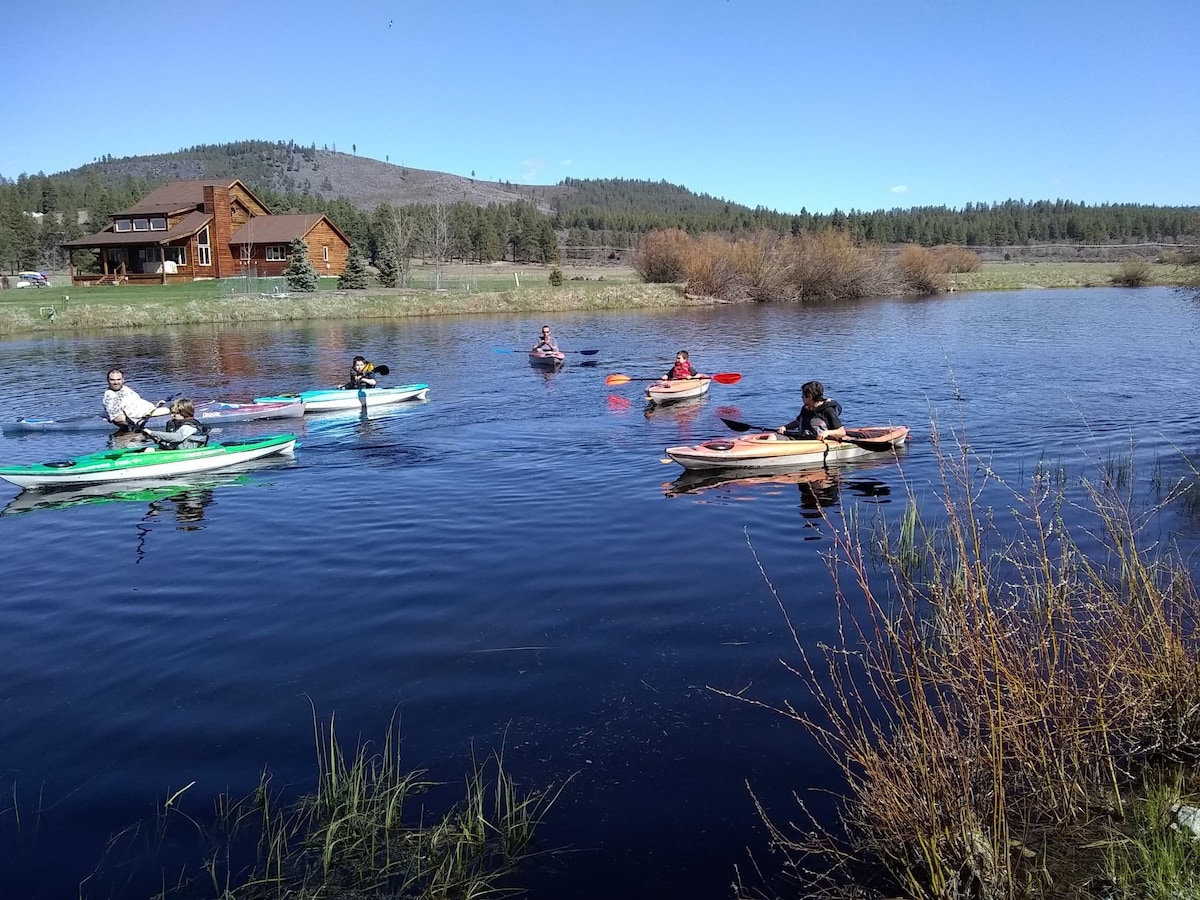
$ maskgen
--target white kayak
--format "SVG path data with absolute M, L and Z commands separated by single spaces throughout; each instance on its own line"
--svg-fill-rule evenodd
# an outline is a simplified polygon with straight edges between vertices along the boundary
M 653 404 L 661 404 L 675 401 L 703 396 L 708 392 L 712 379 L 706 377 L 656 381 L 647 387 L 646 400 Z
M 255 398 L 256 403 L 276 402 L 298 398 L 303 401 L 305 412 L 316 412 L 358 409 L 409 401 L 419 401 L 427 399 L 429 388 L 428 384 L 410 384 L 396 387 L 361 389 L 357 390 L 339 388 L 310 390 L 297 394 Z
M 195 405 L 195 418 L 203 424 L 211 426 L 239 422 L 302 417 L 304 412 L 304 402 L 297 397 L 277 402 L 242 402 L 207 401 Z M 61 418 L 23 417 L 3 424 L 3 433 L 45 432 L 50 431 L 93 431 L 112 432 L 119 427 L 101 415 L 82 415 Z M 146 420 L 146 427 L 160 429 L 164 427 L 170 416 L 165 414 Z

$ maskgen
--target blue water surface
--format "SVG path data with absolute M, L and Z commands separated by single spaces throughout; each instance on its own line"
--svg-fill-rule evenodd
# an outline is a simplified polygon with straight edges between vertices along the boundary
M 179 803 L 203 820 L 218 793 L 248 794 L 268 769 L 274 786 L 294 795 L 314 785 L 313 714 L 335 724 L 344 743 L 381 739 L 397 715 L 406 762 L 456 784 L 476 757 L 504 747 L 506 765 L 527 789 L 571 780 L 538 836 L 543 847 L 564 849 L 525 876 L 532 897 L 724 897 L 748 850 L 772 867 L 749 789 L 783 820 L 796 817 L 791 794 L 837 785 L 836 768 L 794 723 L 719 692 L 808 707 L 808 693 L 780 662 L 798 660 L 781 603 L 806 648 L 835 637 L 834 593 L 825 558 L 843 514 L 865 522 L 898 520 L 910 493 L 923 509 L 936 510 L 938 476 L 930 426 L 968 441 L 982 467 L 1020 487 L 1041 460 L 1082 475 L 1121 455 L 1136 456 L 1141 485 L 1184 477 L 1200 446 L 1194 401 L 1200 309 L 1167 289 L 962 294 L 814 307 L 783 305 L 549 316 L 563 348 L 600 350 L 550 374 L 530 367 L 518 349 L 534 343 L 542 317 L 459 317 L 286 326 L 248 325 L 9 339 L 0 343 L 0 418 L 97 412 L 106 370 L 116 364 L 143 395 L 236 399 L 338 384 L 356 352 L 392 368 L 384 383 L 429 382 L 429 402 L 226 427 L 236 438 L 294 428 L 301 441 L 295 457 L 140 495 L 60 502 L 0 485 L 0 788 L 0 897 L 144 896 L 162 887 L 162 865 L 132 842 L 116 866 L 104 851 L 112 834 L 149 821 L 172 793 L 194 781 Z M 698 485 L 662 459 L 664 447 L 728 435 L 718 416 L 781 425 L 799 410 L 801 383 L 821 379 L 851 425 L 910 424 L 914 438 L 902 454 L 825 474 Z M 684 347 L 700 369 L 744 374 L 700 401 L 646 411 L 638 382 L 606 388 L 604 375 L 657 376 Z M 109 439 L 93 432 L 0 436 L 0 464 L 42 461 L 99 450 Z M 1162 534 L 1185 545 L 1196 540 L 1195 518 L 1168 513 Z

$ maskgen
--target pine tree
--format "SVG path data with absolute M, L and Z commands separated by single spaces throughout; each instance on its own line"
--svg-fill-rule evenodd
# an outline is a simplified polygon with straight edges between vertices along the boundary
M 291 290 L 302 292 L 316 292 L 318 284 L 318 277 L 310 259 L 308 247 L 305 241 L 301 238 L 296 238 L 290 244 L 290 261 L 283 273 Z
M 366 289 L 368 280 L 367 263 L 358 245 L 352 245 L 346 267 L 338 278 L 338 289 Z
M 383 287 L 396 287 L 399 279 L 399 268 L 394 250 L 388 245 L 384 245 L 380 250 L 377 261 L 378 273 L 378 280 Z

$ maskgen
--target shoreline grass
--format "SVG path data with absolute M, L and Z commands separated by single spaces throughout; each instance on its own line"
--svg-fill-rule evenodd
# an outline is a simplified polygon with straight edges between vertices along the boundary
M 1166 809 L 1193 808 L 1200 783 L 1200 597 L 1184 559 L 1161 546 L 1144 549 L 1143 529 L 1161 509 L 1195 488 L 1187 481 L 1161 494 L 1150 509 L 1135 511 L 1131 476 L 1102 460 L 1076 500 L 1062 472 L 1039 467 L 1026 490 L 1007 486 L 962 440 L 944 446 L 935 426 L 931 439 L 941 470 L 937 521 L 922 520 L 914 498 L 899 523 L 841 521 L 829 562 L 838 601 L 839 639 L 810 648 L 787 618 L 800 662 L 789 666 L 815 704 L 815 713 L 726 693 L 732 699 L 766 707 L 803 727 L 841 771 L 844 782 L 837 823 L 821 822 L 798 795 L 799 816 L 757 806 L 787 875 L 799 879 L 808 897 L 911 897 L 962 900 L 1079 898 L 1196 897 L 1196 846 L 1171 835 Z M 987 483 L 1008 490 L 1013 502 L 1007 511 L 980 502 Z M 1069 529 L 1062 512 L 1069 507 L 1085 524 Z M 761 896 L 763 891 L 742 885 L 739 897 Z M 1098 539 L 1100 547 L 1087 556 L 1082 546 Z M 767 579 L 786 620 L 786 604 Z
M 503 271 L 494 268 L 458 267 L 444 277 L 445 290 L 369 288 L 363 291 L 338 291 L 335 279 L 323 279 L 318 292 L 278 297 L 238 279 L 204 281 L 162 286 L 68 287 L 0 291 L 0 336 L 33 333 L 69 334 L 77 331 L 204 324 L 359 319 L 397 319 L 409 317 L 710 306 L 730 302 L 689 293 L 679 284 L 643 284 L 629 268 L 565 270 L 566 282 L 560 288 L 549 285 L 550 267 L 522 266 Z M 1121 263 L 1003 263 L 984 263 L 978 271 L 947 275 L 951 292 L 999 291 L 1110 286 L 1120 274 Z M 1147 285 L 1172 286 L 1189 284 L 1195 273 L 1183 266 L 1149 264 Z
M 523 892 L 516 877 L 524 863 L 547 852 L 535 846 L 535 831 L 567 785 L 521 791 L 506 766 L 502 749 L 485 759 L 473 758 L 457 800 L 451 786 L 432 781 L 424 770 L 405 769 L 401 763 L 399 727 L 394 719 L 381 745 L 362 741 L 350 752 L 338 742 L 332 717 L 324 726 L 313 716 L 317 777 L 312 791 L 290 800 L 272 788 L 270 771 L 264 770 L 254 791 L 244 797 L 217 795 L 211 819 L 184 811 L 186 796 L 196 783 L 174 791 L 158 808 L 155 824 L 137 823 L 114 837 L 99 865 L 85 881 L 103 892 L 109 879 L 128 880 L 132 872 L 150 866 L 163 869 L 157 900 L 178 896 L 210 896 L 242 900 L 277 898 L 409 898 L 423 900 L 514 896 Z

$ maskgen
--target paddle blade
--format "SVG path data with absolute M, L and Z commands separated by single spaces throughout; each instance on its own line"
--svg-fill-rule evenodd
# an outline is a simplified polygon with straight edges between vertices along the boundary
M 735 420 L 730 418 L 720 417 L 722 422 L 728 427 L 736 432 L 745 432 L 753 429 L 756 427 L 751 424 Z
M 586 350 L 581 350 L 577 352 L 583 355 L 595 355 L 599 353 L 599 349 L 588 349 Z
M 716 373 L 711 376 L 712 380 L 722 384 L 737 384 L 742 378 L 742 373 L 729 372 L 727 373 Z
M 383 376 L 389 375 L 391 369 L 386 365 L 380 364 L 374 366 L 373 371 Z
M 606 377 L 605 382 L 606 385 L 616 385 L 628 383 L 632 380 L 629 376 L 621 374 L 611 374 Z

